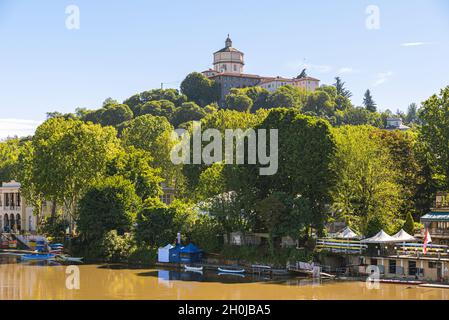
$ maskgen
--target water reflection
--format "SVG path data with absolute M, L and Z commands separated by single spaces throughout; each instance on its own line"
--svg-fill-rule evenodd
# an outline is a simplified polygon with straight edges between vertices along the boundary
M 363 282 L 343 282 L 333 281 L 323 282 L 306 279 L 280 279 L 268 280 L 261 277 L 248 275 L 244 277 L 207 271 L 203 273 L 134 268 L 106 265 L 79 265 L 80 275 L 80 290 L 69 290 L 66 286 L 66 266 L 46 261 L 19 263 L 18 256 L 0 256 L 0 299 L 157 299 L 224 299 L 228 300 L 241 299 L 449 299 L 449 290 L 392 284 L 381 284 L 379 290 L 369 290 Z

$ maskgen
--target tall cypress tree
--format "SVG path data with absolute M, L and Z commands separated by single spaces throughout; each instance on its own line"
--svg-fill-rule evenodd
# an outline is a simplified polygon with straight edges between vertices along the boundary
M 377 110 L 377 106 L 373 98 L 369 89 L 367 89 L 364 95 L 363 104 L 368 111 L 372 112 L 376 112 Z

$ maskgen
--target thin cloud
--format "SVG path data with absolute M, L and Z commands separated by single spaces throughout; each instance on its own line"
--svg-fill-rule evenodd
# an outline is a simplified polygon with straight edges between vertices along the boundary
M 391 71 L 386 71 L 388 72 L 383 72 L 379 73 L 376 75 L 376 79 L 373 85 L 374 86 L 378 86 L 383 84 L 387 82 L 392 75 L 393 77 L 393 72 Z
M 401 43 L 401 46 L 406 47 L 413 47 L 427 45 L 435 44 L 432 42 L 407 42 L 405 43 Z
M 3 119 L 0 118 L 0 139 L 3 139 L 16 136 L 21 137 L 30 135 L 34 134 L 35 130 L 41 121 L 30 120 L 24 119 L 13 119 L 9 118 Z
M 339 74 L 351 74 L 358 73 L 359 71 L 350 67 L 342 67 L 336 72 Z

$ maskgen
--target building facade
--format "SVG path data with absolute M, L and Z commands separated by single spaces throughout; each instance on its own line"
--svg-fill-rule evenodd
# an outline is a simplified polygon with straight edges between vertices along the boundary
M 449 245 L 449 192 L 437 192 L 436 199 L 433 207 L 429 213 L 421 217 L 420 221 L 424 224 L 424 228 L 421 233 L 415 236 L 423 239 L 425 230 L 428 229 L 432 239 L 432 244 L 443 245 Z
M 214 80 L 220 87 L 220 98 L 218 102 L 220 106 L 225 107 L 225 98 L 232 88 L 243 88 L 247 87 L 260 86 L 271 92 L 284 85 L 291 85 L 312 91 L 319 87 L 319 80 L 311 77 L 295 78 L 269 77 L 265 77 L 253 74 L 248 74 L 244 73 L 244 53 L 233 47 L 232 41 L 229 36 L 225 41 L 225 47 L 217 51 L 213 55 L 213 68 L 202 72 L 207 77 Z
M 21 197 L 20 188 L 20 183 L 13 181 L 2 183 L 0 189 L 0 232 L 11 232 L 15 233 L 28 232 L 33 232 L 37 231 L 38 222 L 36 217 L 33 212 L 33 207 L 27 205 L 25 199 Z M 51 207 L 49 202 L 44 202 L 41 209 L 40 207 L 41 216 L 45 216 L 50 215 Z

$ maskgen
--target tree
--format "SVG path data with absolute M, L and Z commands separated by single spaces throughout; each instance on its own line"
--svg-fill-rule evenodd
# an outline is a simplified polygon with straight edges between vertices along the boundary
M 120 176 L 130 181 L 133 185 L 138 196 L 143 200 L 160 196 L 162 192 L 160 184 L 164 179 L 160 175 L 160 169 L 156 169 L 150 166 L 153 160 L 148 151 L 136 148 L 132 146 L 128 146 L 116 154 L 116 157 L 108 164 L 107 175 L 114 176 Z
M 373 98 L 369 89 L 367 89 L 364 95 L 363 104 L 366 109 L 371 112 L 376 112 L 377 108 L 376 104 L 373 99 Z
M 276 91 L 271 94 L 269 98 L 269 106 L 272 108 L 295 108 L 299 111 L 304 106 L 307 100 L 308 93 L 302 88 L 290 86 L 289 84 L 285 86 L 279 87 Z
M 346 87 L 345 89 L 345 82 L 342 81 L 340 77 L 335 77 L 336 82 L 333 84 L 337 90 L 337 94 L 347 98 L 351 98 L 352 94 Z
M 242 112 L 249 112 L 251 109 L 253 105 L 253 101 L 248 96 L 241 94 L 231 94 L 233 93 L 226 95 L 225 99 L 226 101 L 226 105 L 228 109 L 235 110 Z
M 440 94 L 431 96 L 428 100 L 424 101 L 420 113 L 420 117 L 423 121 L 420 131 L 420 139 L 434 169 L 434 174 L 439 175 L 443 183 L 442 187 L 445 189 L 449 189 L 449 114 L 449 86 L 440 91 Z
M 76 206 L 80 198 L 89 187 L 104 175 L 106 169 L 106 165 L 119 148 L 116 130 L 111 127 L 105 127 L 72 119 L 67 120 L 63 118 L 53 118 L 46 121 L 37 128 L 31 144 L 30 154 L 26 157 L 31 163 L 28 180 L 31 184 L 36 194 L 51 200 L 55 203 L 59 203 L 64 205 L 66 215 L 71 221 L 71 228 L 76 217 Z
M 161 169 L 161 175 L 165 178 L 170 181 L 175 177 L 175 168 L 170 158 L 170 153 L 176 141 L 172 136 L 173 128 L 165 117 L 153 116 L 149 114 L 137 117 L 132 120 L 127 122 L 122 132 L 122 140 L 125 146 L 132 146 L 147 151 L 152 158 L 151 164 L 155 167 Z
M 128 180 L 120 176 L 109 177 L 91 186 L 79 202 L 79 217 L 77 223 L 80 232 L 84 239 L 88 241 L 101 239 L 106 233 L 112 230 L 116 230 L 118 235 L 122 235 L 126 232 L 130 231 L 136 218 L 137 213 L 141 204 L 140 198 L 136 195 L 133 184 Z
M 207 114 L 205 110 L 197 105 L 196 103 L 192 102 L 186 102 L 176 109 L 173 115 L 171 122 L 173 126 L 177 128 L 182 124 L 187 122 L 200 120 Z
M 116 126 L 121 123 L 131 120 L 133 117 L 133 113 L 127 105 L 123 104 L 105 104 L 102 108 L 92 112 L 85 115 L 84 120 L 89 121 L 100 124 L 103 126 Z
M 414 230 L 415 230 L 413 217 L 411 213 L 409 212 L 408 211 L 406 218 L 406 219 L 403 226 L 403 230 L 407 232 L 408 234 L 413 235 L 414 235 Z
M 197 72 L 193 72 L 188 75 L 181 83 L 181 92 L 187 96 L 189 100 L 194 102 L 199 105 L 203 107 L 211 103 L 219 101 L 219 95 L 218 84 L 215 83 L 215 81 L 211 80 L 202 74 Z
M 145 103 L 136 107 L 135 115 L 138 116 L 149 114 L 155 116 L 163 116 L 170 120 L 175 110 L 175 106 L 174 103 L 168 100 L 154 100 Z
M 6 182 L 14 179 L 15 175 L 15 169 L 17 165 L 20 152 L 20 141 L 16 137 L 12 139 L 8 139 L 0 143 L 0 182 L 2 181 Z
M 370 227 L 374 221 L 387 231 L 391 231 L 396 220 L 400 218 L 399 211 L 403 203 L 402 190 L 396 179 L 398 174 L 390 153 L 376 133 L 378 129 L 368 126 L 344 126 L 334 129 L 337 148 L 332 167 L 337 177 L 336 183 L 332 191 L 333 210 L 337 213 L 339 218 L 343 219 L 349 224 L 365 234 L 373 231 Z
M 295 78 L 298 79 L 299 79 L 307 77 L 306 69 L 304 69 L 306 68 L 302 69 L 301 73 Z
M 167 206 L 161 203 L 154 203 L 143 208 L 139 213 L 137 218 L 136 235 L 136 239 L 138 242 L 154 246 L 162 246 L 168 243 L 174 243 L 178 232 L 184 234 L 189 234 L 195 218 L 195 215 L 188 205 L 183 205 L 175 201 L 171 206 Z
M 419 122 L 417 107 L 416 103 L 411 103 L 408 107 L 406 116 L 405 117 L 405 123 L 408 124 L 418 124 Z
M 309 95 L 306 105 L 303 107 L 302 111 L 307 114 L 321 117 L 325 116 L 329 117 L 333 115 L 335 110 L 335 103 L 331 97 L 327 92 L 320 90 L 316 90 Z
M 269 176 L 261 176 L 258 172 L 260 165 L 250 165 L 240 166 L 237 171 L 238 175 L 233 179 L 234 183 L 233 188 L 244 202 L 245 212 L 251 212 L 254 208 L 254 204 L 266 198 L 275 191 L 286 193 L 290 198 L 295 199 L 300 196 L 310 202 L 310 222 L 306 225 L 314 227 L 321 233 L 328 214 L 323 206 L 328 203 L 330 190 L 334 183 L 334 174 L 331 168 L 331 161 L 333 157 L 335 145 L 330 125 L 327 121 L 303 115 L 294 110 L 288 109 L 273 109 L 255 129 L 263 129 L 278 128 L 278 169 L 276 174 Z

